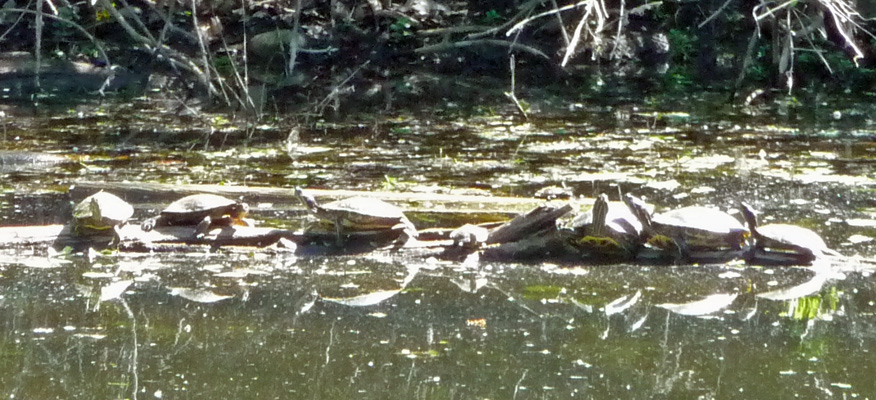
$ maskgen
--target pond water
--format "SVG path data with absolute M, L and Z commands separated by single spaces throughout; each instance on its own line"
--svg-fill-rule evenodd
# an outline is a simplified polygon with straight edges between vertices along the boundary
M 538 398 L 876 398 L 876 365 L 870 361 L 876 338 L 876 296 L 873 276 L 876 230 L 873 169 L 876 150 L 872 105 L 837 98 L 809 107 L 779 102 L 755 108 L 726 108 L 709 99 L 689 99 L 661 106 L 619 100 L 609 104 L 541 104 L 528 122 L 503 109 L 498 115 L 447 108 L 430 117 L 369 118 L 356 123 L 322 121 L 304 127 L 289 121 L 247 128 L 216 116 L 174 120 L 139 101 L 110 106 L 82 106 L 77 110 L 5 120 L 0 225 L 65 223 L 71 207 L 67 188 L 79 182 L 211 183 L 233 186 L 311 187 L 516 196 L 527 197 L 546 185 L 563 185 L 583 196 L 632 192 L 663 209 L 698 204 L 733 210 L 742 199 L 755 205 L 766 219 L 809 226 L 849 258 L 808 267 L 770 267 L 737 263 L 714 265 L 600 265 L 550 260 L 509 263 L 399 259 L 390 254 L 308 257 L 270 250 L 234 250 L 188 254 L 54 254 L 38 248 L 5 249 L 0 258 L 0 370 L 0 394 L 9 398 L 445 398 L 521 399 Z M 256 220 L 268 226 L 299 227 L 299 206 L 249 200 Z M 137 221 L 155 212 L 166 198 L 133 198 Z M 415 219 L 418 229 L 440 223 Z M 427 209 L 437 204 L 410 204 L 410 208 Z M 34 156 L 18 162 L 12 154 Z

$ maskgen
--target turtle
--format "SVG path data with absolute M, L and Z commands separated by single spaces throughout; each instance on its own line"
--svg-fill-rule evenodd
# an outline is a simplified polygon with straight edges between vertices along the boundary
M 489 235 L 489 231 L 485 228 L 480 226 L 470 224 L 466 224 L 450 232 L 449 237 L 454 242 L 454 246 L 466 249 L 476 249 L 482 246 L 486 241 Z
M 141 225 L 141 229 L 147 232 L 158 226 L 178 226 L 195 225 L 194 238 L 201 238 L 207 233 L 212 225 L 240 225 L 247 226 L 251 225 L 244 218 L 250 209 L 247 204 L 239 202 L 214 194 L 196 194 L 184 197 L 175 201 L 166 207 L 158 216 L 145 220 Z
M 598 196 L 591 210 L 574 218 L 568 226 L 572 233 L 573 245 L 593 256 L 604 256 L 630 258 L 634 256 L 641 243 L 640 238 L 642 230 L 642 224 L 623 203 L 609 202 L 608 196 L 603 193 Z
M 333 223 L 336 232 L 338 246 L 343 244 L 342 235 L 343 231 L 389 230 L 398 228 L 402 228 L 407 235 L 414 238 L 418 236 L 417 230 L 399 207 L 375 198 L 365 197 L 353 197 L 320 205 L 312 195 L 305 193 L 302 188 L 296 186 L 295 193 L 297 198 L 304 204 L 308 211 L 318 218 Z
M 547 200 L 549 201 L 555 199 L 570 199 L 573 195 L 572 190 L 564 186 L 550 186 L 544 187 L 540 189 L 534 193 L 534 197 Z
M 676 259 L 690 258 L 692 252 L 700 250 L 708 251 L 717 250 L 741 250 L 750 232 L 737 219 L 726 213 L 716 209 L 698 206 L 684 207 L 653 216 L 649 213 L 640 199 L 628 193 L 623 199 L 631 211 L 643 225 L 643 237 L 648 244 L 666 250 L 674 248 L 677 252 Z
M 111 244 L 118 244 L 121 240 L 120 229 L 133 214 L 134 210 L 132 206 L 117 196 L 108 192 L 100 191 L 85 198 L 76 205 L 73 210 L 73 232 L 80 236 L 90 236 L 100 234 L 112 228 L 114 236 Z
M 751 252 L 751 258 L 755 258 L 759 255 L 768 257 L 777 261 L 807 264 L 824 255 L 841 256 L 841 254 L 829 248 L 822 238 L 815 232 L 809 229 L 794 225 L 786 224 L 770 224 L 758 226 L 756 212 L 748 203 L 741 202 L 740 209 L 748 225 L 755 243 Z

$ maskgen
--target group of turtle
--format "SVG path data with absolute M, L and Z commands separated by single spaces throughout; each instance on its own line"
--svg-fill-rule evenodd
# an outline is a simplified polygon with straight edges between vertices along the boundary
M 319 218 L 334 225 L 338 244 L 342 244 L 342 233 L 347 230 L 366 230 L 399 229 L 411 237 L 417 237 L 417 232 L 414 226 L 405 216 L 400 208 L 375 198 L 355 197 L 321 205 L 317 203 L 313 196 L 305 192 L 300 188 L 295 188 L 295 196 L 306 206 L 307 210 Z M 194 228 L 193 238 L 203 238 L 213 227 L 234 225 L 253 226 L 252 221 L 246 218 L 249 209 L 247 204 L 213 194 L 193 194 L 175 201 L 166 207 L 159 215 L 142 222 L 141 229 L 146 232 L 162 226 L 190 226 Z M 73 211 L 73 232 L 80 236 L 92 236 L 112 230 L 113 240 L 111 244 L 119 244 L 121 237 L 120 228 L 133 216 L 134 210 L 132 206 L 117 196 L 104 191 L 100 191 L 87 197 L 77 204 Z
M 630 194 L 624 196 L 623 202 L 610 202 L 606 194 L 597 197 L 591 210 L 578 216 L 560 229 L 567 242 L 589 258 L 632 259 L 646 254 L 672 258 L 679 262 L 740 257 L 752 260 L 784 264 L 807 264 L 822 256 L 839 254 L 829 248 L 818 234 L 806 228 L 784 224 L 758 225 L 756 213 L 747 203 L 741 203 L 740 210 L 748 227 L 732 216 L 716 209 L 696 206 L 685 207 L 654 215 L 642 200 Z M 310 213 L 331 225 L 338 245 L 343 245 L 345 233 L 355 231 L 399 231 L 402 237 L 418 237 L 417 230 L 400 208 L 375 198 L 354 197 L 321 205 L 301 188 L 295 188 L 295 195 Z M 213 227 L 236 225 L 252 226 L 251 221 L 245 218 L 249 209 L 246 204 L 213 194 L 196 194 L 181 198 L 167 206 L 159 215 L 144 221 L 140 228 L 147 232 L 162 226 L 191 226 L 196 239 L 204 237 Z M 120 241 L 119 229 L 134 213 L 133 207 L 115 195 L 101 191 L 82 200 L 74 209 L 73 231 L 78 235 L 87 236 L 113 229 L 114 244 Z M 485 242 L 486 232 L 459 229 L 450 235 L 455 241 L 479 244 Z
M 634 258 L 645 252 L 673 258 L 678 261 L 743 257 L 750 261 L 778 264 L 808 264 L 825 255 L 840 255 L 828 247 L 822 238 L 811 230 L 799 226 L 784 224 L 758 225 L 756 213 L 752 207 L 744 202 L 740 204 L 740 210 L 746 222 L 747 227 L 731 215 L 716 209 L 697 206 L 685 207 L 654 215 L 642 200 L 630 194 L 624 196 L 623 202 L 610 202 L 607 195 L 602 194 L 597 197 L 591 210 L 574 218 L 564 229 L 572 245 L 589 257 Z

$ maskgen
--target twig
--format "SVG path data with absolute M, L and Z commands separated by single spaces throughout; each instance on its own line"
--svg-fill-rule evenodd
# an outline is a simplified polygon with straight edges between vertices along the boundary
M 591 0 L 584 0 L 579 2 L 541 13 L 531 17 L 529 17 L 515 24 L 506 32 L 506 36 L 510 36 L 514 32 L 520 29 L 527 24 L 532 21 L 536 19 L 555 14 L 564 11 L 587 5 Z
M 471 46 L 482 45 L 488 45 L 508 47 L 512 50 L 517 50 L 544 58 L 549 59 L 547 55 L 539 50 L 529 46 L 498 39 L 479 39 L 477 40 L 470 40 L 435 44 L 435 45 L 426 46 L 415 49 L 414 52 L 419 54 L 446 51 L 452 49 L 462 48 Z
M 597 14 L 597 32 L 601 31 L 604 24 L 605 17 L 599 5 L 595 5 L 595 0 L 588 0 L 585 14 L 580 20 L 578 25 L 575 30 L 572 40 L 569 46 L 567 46 L 563 59 L 560 65 L 565 67 L 572 54 L 574 54 L 576 48 L 581 38 L 581 33 L 583 29 L 588 23 L 591 12 L 595 10 L 595 14 Z M 588 31 L 593 38 L 596 45 L 598 46 L 600 41 L 597 36 L 592 34 L 593 33 L 588 27 Z
M 344 85 L 351 79 L 362 69 L 370 63 L 369 59 L 359 66 L 352 72 L 341 82 L 333 87 L 331 91 L 314 109 L 317 114 L 321 114 L 326 105 L 335 98 L 340 91 L 339 89 Z
M 524 16 L 530 14 L 533 9 L 544 1 L 542 0 L 531 0 L 519 7 L 518 13 L 513 17 L 503 24 L 480 33 L 468 35 L 466 39 L 477 39 L 482 37 L 491 35 L 504 29 L 515 21 Z M 506 33 L 506 36 L 510 36 L 510 33 Z
M 570 40 L 569 35 L 564 22 L 560 13 L 556 13 L 556 18 L 560 28 L 565 45 L 567 46 L 570 44 Z M 556 11 L 559 7 L 555 0 L 551 0 L 551 4 Z M 624 0 L 621 0 L 623 4 Z
M 22 12 L 21 12 L 17 19 L 12 23 L 6 31 L 5 30 L 1 36 L 0 34 L 0 41 L 3 41 L 8 34 L 13 31 L 15 27 L 16 27 L 23 18 L 26 13 Z M 6 11 L 10 10 L 8 9 L 4 10 L 0 9 L 0 12 Z M 30 4 L 29 2 L 25 7 L 29 6 Z
M 516 78 L 515 74 L 516 68 L 515 56 L 512 54 L 509 58 L 509 66 L 511 77 L 511 89 L 509 92 L 505 92 L 505 95 L 510 98 L 527 121 L 528 121 L 528 116 L 526 111 L 517 98 L 515 92 L 516 82 Z
M 201 61 L 203 65 L 203 69 L 206 81 L 211 81 L 211 65 L 209 61 L 209 54 L 206 48 L 202 31 L 199 26 L 197 14 L 197 0 L 191 0 L 192 25 L 198 39 L 198 43 L 201 51 Z M 212 96 L 212 93 L 208 90 L 207 92 L 208 98 Z
M 620 10 L 618 20 L 618 25 L 614 43 L 613 47 L 609 55 L 609 59 L 613 59 L 615 55 L 619 45 L 622 31 L 624 26 L 626 25 L 627 19 L 625 12 L 625 0 L 620 0 Z
M 43 7 L 43 0 L 37 0 L 35 10 L 36 8 L 35 25 L 34 29 L 35 33 L 35 43 L 34 45 L 35 49 L 34 53 L 35 61 L 34 86 L 36 91 L 40 91 L 40 80 L 41 58 L 41 45 L 43 26 L 44 26 L 42 9 Z
M 49 14 L 42 14 L 44 17 L 70 25 L 94 44 L 100 56 L 107 65 L 112 65 L 100 42 L 80 25 L 72 21 L 56 16 Z M 10 13 L 14 12 L 24 14 L 38 14 L 35 10 L 11 8 L 6 9 L 0 8 L 0 14 Z
M 699 24 L 698 24 L 697 28 L 699 29 L 701 28 L 710 22 L 720 14 L 733 0 L 726 0 L 720 7 L 705 20 Z
M 797 0 L 789 0 L 779 5 L 774 8 L 768 9 L 765 13 L 758 15 L 755 14 L 755 22 L 759 22 L 761 19 L 765 18 L 774 14 L 778 11 L 782 9 L 793 5 L 797 3 Z M 761 5 L 759 5 L 754 8 L 761 8 Z
M 302 1 L 300 0 L 296 0 L 295 7 L 296 7 L 293 19 L 293 33 L 289 45 L 289 58 L 287 68 L 287 76 L 293 76 L 296 61 L 299 48 L 300 20 Z

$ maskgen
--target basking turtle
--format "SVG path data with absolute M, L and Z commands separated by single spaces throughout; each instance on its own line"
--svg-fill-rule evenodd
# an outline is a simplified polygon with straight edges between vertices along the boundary
M 752 233 L 755 243 L 751 257 L 766 256 L 776 261 L 807 264 L 824 255 L 842 256 L 840 254 L 829 248 L 822 238 L 812 230 L 795 225 L 783 224 L 770 224 L 758 226 L 756 213 L 748 203 L 741 202 L 741 210 Z
M 640 238 L 642 230 L 642 224 L 628 209 L 623 203 L 610 203 L 606 194 L 599 194 L 591 210 L 576 217 L 567 227 L 573 231 L 574 245 L 593 256 L 628 257 L 633 257 L 640 244 Z
M 480 226 L 470 224 L 466 224 L 456 229 L 449 234 L 449 238 L 453 240 L 454 246 L 466 249 L 476 249 L 482 246 L 486 241 L 489 235 L 489 231 L 485 228 Z
M 564 186 L 550 186 L 544 187 L 540 189 L 534 193 L 534 197 L 547 200 L 560 199 L 570 199 L 573 195 L 572 190 Z
M 134 213 L 133 207 L 122 199 L 108 192 L 100 191 L 87 197 L 77 204 L 73 211 L 73 231 L 76 235 L 85 236 L 98 235 L 110 229 L 114 230 L 114 236 L 111 244 L 118 244 L 120 240 L 120 229 Z
M 332 223 L 336 231 L 338 245 L 343 244 L 342 231 L 354 231 L 385 230 L 402 228 L 409 237 L 418 237 L 417 230 L 400 208 L 379 199 L 364 197 L 354 197 L 336 201 L 321 205 L 317 203 L 313 196 L 306 193 L 300 187 L 296 187 L 295 192 L 299 200 L 306 206 L 307 210 L 318 218 Z
M 677 258 L 689 258 L 692 251 L 703 250 L 741 250 L 749 231 L 738 220 L 726 213 L 715 209 L 696 206 L 684 207 L 653 216 L 648 212 L 642 201 L 628 193 L 624 199 L 631 212 L 637 217 L 642 224 L 644 234 L 649 244 L 665 250 L 674 248 L 678 252 Z
M 141 224 L 141 228 L 145 231 L 149 231 L 158 226 L 176 226 L 195 225 L 195 238 L 201 238 L 209 231 L 211 225 L 230 225 L 234 224 L 248 226 L 249 224 L 243 219 L 249 211 L 248 205 L 213 194 L 197 194 L 184 197 L 170 204 L 161 212 L 159 216 L 148 219 Z

